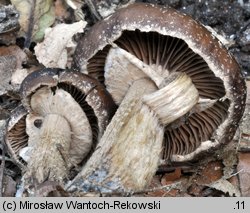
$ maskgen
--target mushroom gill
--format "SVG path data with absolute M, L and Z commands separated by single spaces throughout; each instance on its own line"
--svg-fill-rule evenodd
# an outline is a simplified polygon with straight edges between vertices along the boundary
M 89 122 L 92 132 L 92 149 L 94 149 L 98 141 L 99 128 L 98 125 L 98 120 L 95 113 L 93 109 L 88 103 L 85 99 L 86 99 L 87 94 L 81 93 L 83 92 L 76 87 L 75 86 L 64 83 L 59 83 L 57 88 L 61 88 L 69 93 L 80 106 L 85 113 Z
M 178 124 L 177 126 L 171 125 L 166 126 L 165 131 L 165 138 L 164 142 L 165 148 L 163 152 L 163 159 L 169 159 L 173 155 L 186 155 L 192 152 L 197 149 L 200 145 L 202 141 L 215 140 L 213 137 L 214 132 L 223 121 L 227 118 L 229 105 L 229 100 L 223 101 L 218 101 L 211 107 L 203 111 L 198 112 L 193 114 L 189 116 L 183 117 L 183 121 Z
M 70 178 L 74 178 L 70 174 L 81 167 L 85 162 L 88 155 L 90 155 L 104 131 L 115 109 L 115 105 L 110 95 L 101 84 L 94 79 L 81 73 L 77 73 L 58 69 L 42 69 L 34 72 L 28 75 L 22 83 L 20 90 L 22 98 L 22 106 L 12 114 L 7 124 L 6 142 L 9 152 L 16 162 L 23 170 L 24 174 L 23 179 L 24 187 L 35 186 L 34 188 L 45 180 L 56 181 L 63 183 Z
M 139 30 L 131 31 L 125 30 L 119 38 L 114 41 L 118 46 L 132 54 L 145 63 L 154 67 L 161 77 L 166 77 L 173 72 L 185 72 L 191 77 L 201 97 L 204 98 L 218 99 L 225 95 L 225 89 L 222 80 L 214 75 L 202 57 L 195 53 L 193 51 L 182 39 L 160 34 L 156 32 L 140 32 Z M 109 49 L 112 46 L 108 45 L 102 50 L 98 51 L 94 56 L 89 59 L 87 67 L 89 74 L 104 83 L 104 68 Z
M 25 120 L 26 120 L 27 113 L 23 106 L 19 106 L 13 111 L 11 116 L 8 122 L 7 131 L 5 138 L 5 141 L 9 141 L 6 144 L 11 155 L 18 166 L 22 168 L 26 163 L 19 155 L 20 150 L 27 146 L 28 136 L 25 130 L 26 126 Z
M 184 40 L 166 35 L 162 35 L 156 32 L 142 32 L 138 30 L 132 31 L 125 30 L 122 34 L 114 43 L 123 49 L 137 57 L 140 60 L 151 67 L 160 75 L 164 78 L 168 77 L 171 73 L 180 72 L 184 72 L 191 78 L 193 83 L 198 91 L 200 100 L 205 100 L 204 108 L 184 116 L 166 127 L 164 143 L 165 148 L 163 152 L 162 159 L 169 159 L 173 154 L 184 155 L 192 152 L 197 149 L 203 141 L 213 140 L 212 136 L 220 124 L 227 118 L 229 105 L 229 100 L 221 100 L 226 94 L 223 81 L 215 75 L 203 58 L 197 54 L 188 46 Z M 101 50 L 97 52 L 94 56 L 89 59 L 87 67 L 89 74 L 104 83 L 109 91 L 118 105 L 124 96 L 121 96 L 122 91 L 116 85 L 112 83 L 112 79 L 105 79 L 105 64 L 109 63 L 107 57 L 112 46 L 108 45 Z M 120 84 L 129 84 L 128 82 L 132 81 L 132 75 L 126 76 L 126 80 Z M 212 104 L 208 103 L 213 100 Z

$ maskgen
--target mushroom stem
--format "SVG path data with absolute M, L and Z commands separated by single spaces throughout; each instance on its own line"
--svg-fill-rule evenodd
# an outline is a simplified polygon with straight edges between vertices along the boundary
M 33 149 L 30 158 L 28 162 L 27 169 L 24 175 L 24 182 L 28 182 L 29 186 L 35 183 L 41 183 L 46 180 L 53 180 L 61 182 L 67 178 L 68 172 L 68 155 L 71 138 L 71 130 L 69 124 L 65 118 L 57 114 L 48 114 L 44 119 L 40 130 L 38 135 L 29 139 L 32 140 L 39 141 Z M 32 143 L 32 141 L 29 142 Z
M 72 185 L 84 191 L 92 190 L 104 192 L 110 192 L 114 190 L 121 191 L 131 189 L 139 189 L 145 187 L 145 181 L 148 183 L 151 179 L 158 165 L 158 156 L 160 155 L 164 132 L 153 112 L 145 105 L 141 101 L 141 97 L 143 94 L 152 92 L 157 89 L 153 83 L 153 82 L 148 79 L 141 79 L 136 81 L 132 84 L 116 113 L 108 126 L 95 151 L 83 169 L 71 183 L 68 187 L 70 191 Z M 148 87 L 144 87 L 146 83 Z
M 184 115 L 192 109 L 197 103 L 199 99 L 199 95 L 197 90 L 189 77 L 184 73 L 172 73 L 169 77 L 164 80 L 164 84 L 166 84 L 166 86 L 159 90 L 151 94 L 145 95 L 143 96 L 142 101 L 154 111 L 159 119 L 163 125 L 167 125 L 172 122 Z
M 182 73 L 175 73 L 174 75 L 170 75 L 167 81 L 167 87 L 158 91 L 154 83 L 148 79 L 144 78 L 134 81 L 120 105 L 116 113 L 107 128 L 97 148 L 83 169 L 68 186 L 68 190 L 72 190 L 76 187 L 81 190 L 86 191 L 93 190 L 103 192 L 141 190 L 150 182 L 158 166 L 161 152 L 164 133 L 164 125 L 165 125 L 185 114 L 187 110 L 193 107 L 198 102 L 198 93 L 192 84 L 188 76 Z M 167 92 L 173 90 L 177 93 Z M 180 107 L 184 104 L 188 105 Z
M 130 53 L 116 46 L 111 49 L 109 54 L 111 55 L 111 54 L 123 56 L 124 58 L 125 59 L 145 73 L 150 79 L 154 81 L 158 88 L 162 88 L 163 85 L 162 85 L 165 79 L 161 76 L 153 69 L 148 65 L 146 64 Z

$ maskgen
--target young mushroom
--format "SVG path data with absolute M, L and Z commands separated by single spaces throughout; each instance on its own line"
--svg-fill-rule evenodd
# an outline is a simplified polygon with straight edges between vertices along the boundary
M 97 148 L 83 169 L 68 186 L 68 190 L 75 189 L 85 191 L 93 190 L 104 192 L 140 190 L 147 186 L 161 161 L 184 161 L 191 160 L 206 152 L 210 152 L 231 140 L 235 133 L 244 110 L 246 95 L 246 87 L 238 65 L 235 60 L 227 51 L 215 36 L 204 27 L 190 17 L 171 8 L 148 4 L 136 3 L 120 10 L 95 25 L 91 29 L 78 44 L 74 58 L 74 68 L 103 82 L 119 107 L 107 128 Z
M 23 169 L 24 173 L 23 180 L 26 188 L 35 186 L 47 180 L 63 183 L 69 179 L 70 172 L 73 167 L 81 166 L 84 160 L 96 146 L 115 110 L 115 105 L 110 95 L 99 82 L 84 74 L 56 69 L 43 69 L 32 73 L 26 77 L 22 83 L 20 91 L 22 98 L 22 103 L 23 107 L 17 110 L 10 119 L 7 126 L 6 142 L 11 154 L 16 161 Z M 27 165 L 23 162 L 27 160 Z

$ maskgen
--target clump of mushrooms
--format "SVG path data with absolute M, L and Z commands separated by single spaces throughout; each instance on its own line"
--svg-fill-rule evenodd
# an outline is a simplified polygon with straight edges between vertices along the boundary
M 21 85 L 20 92 L 22 99 L 22 105 L 15 110 L 10 118 L 7 126 L 6 143 L 9 151 L 18 165 L 22 168 L 24 173 L 23 182 L 25 189 L 30 189 L 42 183 L 47 180 L 52 181 L 56 181 L 63 184 L 69 180 L 70 174 L 72 168 L 79 169 L 87 156 L 91 154 L 104 131 L 116 108 L 116 107 L 110 95 L 98 81 L 84 74 L 56 69 L 43 69 L 32 73 L 25 78 Z
M 80 42 L 76 50 L 74 60 L 74 68 L 97 79 L 104 84 L 119 107 L 107 128 L 96 149 L 81 171 L 67 186 L 68 190 L 94 191 L 106 192 L 140 190 L 149 184 L 158 166 L 161 161 L 184 161 L 191 160 L 206 152 L 211 152 L 230 141 L 233 137 L 243 114 L 246 96 L 246 87 L 238 65 L 234 58 L 230 55 L 216 37 L 203 26 L 188 16 L 171 8 L 148 4 L 137 3 L 122 9 L 93 26 Z

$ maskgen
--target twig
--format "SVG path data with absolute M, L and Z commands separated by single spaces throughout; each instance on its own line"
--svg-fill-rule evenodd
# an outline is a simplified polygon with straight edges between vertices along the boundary
M 29 48 L 31 43 L 32 36 L 34 29 L 34 23 L 35 25 L 34 21 L 36 2 L 36 0 L 32 1 L 31 0 L 31 4 L 32 4 L 30 9 L 30 13 L 28 19 L 29 22 L 28 27 L 26 34 L 25 43 L 24 41 L 24 46 L 25 48 Z
M 125 196 L 128 197 L 130 196 L 144 194 L 150 192 L 154 192 L 160 190 L 164 190 L 167 192 L 175 188 L 179 188 L 181 186 L 181 182 L 180 181 L 172 184 L 162 186 L 158 187 L 150 188 L 142 190 L 126 192 L 116 191 L 115 190 L 111 192 L 91 192 L 73 192 L 79 196 L 90 196 L 88 197 L 98 196 L 98 195 L 102 197 L 121 196 Z
M 8 161 L 14 163 L 14 160 L 5 156 L 3 157 L 4 156 L 0 156 L 0 161 L 2 161 L 4 157 L 5 162 L 6 161 Z
M 94 6 L 93 0 L 85 0 L 85 2 L 89 8 L 91 12 L 95 19 L 96 17 L 97 20 L 101 20 L 103 18 L 101 16 L 96 9 L 95 4 Z
M 142 194 L 150 192 L 154 192 L 160 190 L 166 190 L 164 191 L 168 192 L 173 189 L 175 188 L 179 188 L 181 185 L 181 181 L 177 182 L 171 184 L 158 187 L 151 188 L 139 191 L 132 192 L 131 195 Z
M 244 170 L 242 169 L 238 171 L 237 172 L 232 174 L 229 176 L 225 177 L 225 179 L 228 179 L 237 175 L 242 172 L 244 172 Z
M 2 197 L 3 183 L 3 179 L 5 164 L 5 147 L 3 143 L 2 142 L 1 140 L 2 148 L 2 158 L 0 168 L 0 197 Z

